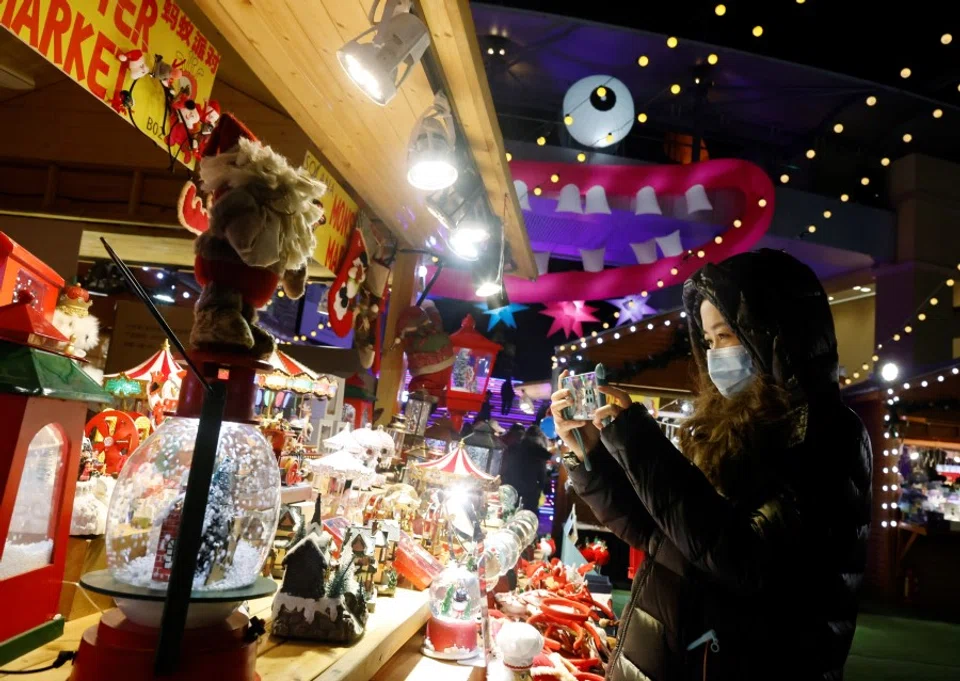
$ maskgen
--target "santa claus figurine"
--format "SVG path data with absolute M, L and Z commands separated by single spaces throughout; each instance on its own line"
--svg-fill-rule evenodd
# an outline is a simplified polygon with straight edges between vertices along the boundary
M 73 284 L 65 287 L 60 295 L 52 320 L 55 327 L 65 336 L 70 339 L 70 343 L 64 349 L 66 353 L 77 358 L 84 358 L 87 352 L 95 347 L 99 341 L 99 320 L 89 313 L 91 302 L 89 293 L 78 285 Z
M 326 187 L 262 143 L 238 120 L 229 114 L 223 114 L 205 149 L 199 168 L 203 189 L 210 195 L 208 223 L 200 229 L 186 222 L 181 208 L 181 220 L 186 227 L 201 232 L 195 243 L 195 278 L 204 287 L 196 305 L 196 314 L 191 339 L 194 348 L 210 351 L 231 351 L 267 358 L 275 348 L 273 337 L 256 325 L 256 311 L 270 300 L 280 284 L 289 298 L 296 299 L 303 295 L 307 276 L 307 263 L 316 245 L 314 230 L 323 213 L 319 201 Z

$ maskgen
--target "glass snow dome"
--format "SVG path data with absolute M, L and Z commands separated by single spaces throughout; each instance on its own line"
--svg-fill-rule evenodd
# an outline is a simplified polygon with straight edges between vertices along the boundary
M 482 606 L 480 582 L 476 573 L 462 566 L 454 565 L 446 568 L 434 579 L 430 587 L 430 604 L 432 616 L 427 625 L 422 652 L 431 657 L 451 660 L 471 658 L 478 653 L 478 624 Z
M 280 502 L 280 481 L 276 458 L 271 447 L 254 425 L 224 421 L 221 428 L 193 587 L 194 591 L 238 589 L 254 584 L 269 552 L 277 526 Z M 109 507 L 106 531 L 107 564 L 113 579 L 128 585 L 166 591 L 173 563 L 174 541 L 178 530 L 199 420 L 194 418 L 171 417 L 131 455 L 120 474 Z

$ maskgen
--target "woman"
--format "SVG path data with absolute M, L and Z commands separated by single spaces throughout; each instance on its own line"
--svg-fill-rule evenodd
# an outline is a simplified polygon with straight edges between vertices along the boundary
M 522 508 L 538 512 L 540 496 L 545 484 L 547 474 L 546 465 L 550 458 L 550 454 L 546 447 L 546 439 L 539 427 L 533 424 L 524 433 L 520 427 L 522 435 L 510 443 L 504 453 L 500 474 L 503 484 L 508 484 L 514 487 L 520 495 Z M 513 426 L 507 435 L 515 432 Z
M 609 396 L 592 423 L 563 419 L 562 409 L 571 405 L 566 390 L 554 392 L 551 407 L 559 434 L 574 453 L 564 458 L 574 487 L 608 529 L 649 556 L 635 577 L 631 599 L 622 615 L 619 647 L 607 674 L 613 681 L 841 679 L 855 626 L 871 508 L 871 446 L 861 422 L 839 399 L 837 340 L 825 292 L 811 270 L 785 253 L 763 249 L 702 268 L 684 285 L 684 300 L 701 387 L 694 409 L 682 432 L 679 451 L 663 434 L 650 414 L 621 390 L 601 389 Z M 593 465 L 588 473 L 581 464 L 585 450 Z

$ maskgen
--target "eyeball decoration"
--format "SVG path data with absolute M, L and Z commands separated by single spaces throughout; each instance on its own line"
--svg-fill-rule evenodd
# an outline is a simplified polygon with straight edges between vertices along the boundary
M 574 139 L 581 144 L 596 148 L 608 147 L 624 139 L 631 129 L 635 120 L 635 112 L 632 94 L 623 82 L 611 76 L 603 75 L 594 75 L 579 80 L 570 87 L 564 97 L 562 115 L 568 123 L 565 127 Z

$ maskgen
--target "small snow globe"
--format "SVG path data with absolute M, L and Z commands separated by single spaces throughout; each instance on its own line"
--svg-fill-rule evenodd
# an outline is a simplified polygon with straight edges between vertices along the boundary
M 478 641 L 479 621 L 481 610 L 481 587 L 476 573 L 462 566 L 456 565 L 447 567 L 433 581 L 430 587 L 431 618 L 428 623 L 422 651 L 427 656 L 439 659 L 456 660 L 471 658 L 479 653 Z

